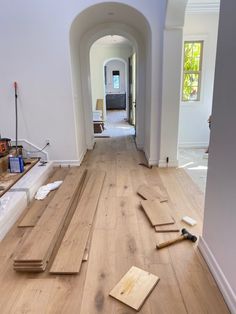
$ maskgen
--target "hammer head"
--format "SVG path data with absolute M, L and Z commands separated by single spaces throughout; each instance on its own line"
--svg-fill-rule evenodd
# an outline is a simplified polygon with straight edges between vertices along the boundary
M 193 241 L 191 242 L 195 242 L 197 241 L 197 237 L 194 235 L 193 235 L 188 231 L 186 230 L 188 229 L 183 228 L 181 231 L 183 236 L 187 239 Z

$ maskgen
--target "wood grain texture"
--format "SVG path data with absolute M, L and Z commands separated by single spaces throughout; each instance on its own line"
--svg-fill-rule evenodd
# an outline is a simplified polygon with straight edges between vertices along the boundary
M 61 230 L 64 222 L 72 204 L 75 196 L 84 181 L 85 174 L 84 170 L 77 168 L 71 168 L 63 183 L 60 187 L 52 200 L 39 220 L 36 226 L 32 230 L 29 236 L 25 239 L 14 260 L 14 262 L 23 262 L 27 263 L 38 262 L 43 262 L 45 268 Z
M 179 232 L 180 230 L 180 229 L 176 223 L 175 223 L 171 225 L 170 225 L 154 226 L 156 232 L 158 233 L 173 232 Z
M 140 314 L 172 313 L 177 314 L 196 314 L 203 313 L 226 314 L 230 313 L 218 288 L 203 258 L 198 250 L 197 245 L 186 241 L 159 251 L 155 247 L 156 243 L 177 237 L 175 233 L 156 233 L 140 207 L 140 198 L 137 194 L 138 185 L 159 186 L 168 196 L 168 202 L 179 223 L 180 230 L 185 224 L 180 221 L 183 215 L 191 216 L 198 221 L 198 225 L 191 228 L 191 232 L 197 235 L 201 235 L 204 196 L 188 176 L 183 169 L 162 169 L 155 167 L 148 169 L 138 165 L 144 154 L 136 149 L 133 138 L 124 136 L 107 139 L 96 139 L 96 145 L 93 151 L 88 151 L 81 166 L 92 170 L 99 169 L 107 172 L 102 191 L 95 219 L 88 260 L 81 268 L 79 276 L 66 275 L 62 276 L 49 274 L 49 266 L 43 273 L 17 273 L 12 268 L 15 253 L 32 230 L 28 228 L 17 228 L 17 222 L 0 244 L 0 294 L 1 314 L 18 313 L 52 314 L 56 313 L 71 314 L 135 314 L 135 310 L 109 296 L 110 291 L 128 270 L 133 265 L 157 275 L 161 278 L 157 286 L 152 292 L 140 310 Z
M 139 311 L 142 306 L 149 295 L 154 288 L 157 283 L 158 283 L 159 279 L 158 277 L 152 274 L 134 266 L 133 265 L 130 269 L 122 278 L 118 283 L 111 291 L 109 295 L 123 303 L 138 311 Z
M 34 199 L 28 206 L 28 207 L 25 212 L 23 217 L 18 226 L 19 227 L 34 227 L 39 219 L 42 215 L 48 205 L 53 198 L 57 191 L 58 190 L 55 190 L 50 192 L 48 196 L 43 200 L 36 200 Z M 65 177 L 69 170 L 68 168 L 58 168 L 50 177 L 45 184 L 47 184 L 56 181 L 61 180 L 63 181 Z
M 66 232 L 54 261 L 50 269 L 50 273 L 63 274 L 74 274 L 80 271 L 81 264 L 83 260 L 84 253 L 93 221 L 103 183 L 105 176 L 105 172 L 97 170 L 91 173 L 87 183 L 83 191 L 82 195 L 69 226 Z
M 146 185 L 143 184 L 138 187 L 137 194 L 139 195 L 146 200 L 154 200 L 159 199 L 160 202 L 167 202 L 168 200 L 167 196 L 165 194 L 160 188 L 157 184 L 155 187 L 153 187 Z
M 141 200 L 141 205 L 150 222 L 153 226 L 157 226 L 173 224 L 175 223 L 175 221 L 171 215 L 170 210 L 170 209 L 167 203 L 162 203 L 158 200 L 143 200 L 142 202 Z

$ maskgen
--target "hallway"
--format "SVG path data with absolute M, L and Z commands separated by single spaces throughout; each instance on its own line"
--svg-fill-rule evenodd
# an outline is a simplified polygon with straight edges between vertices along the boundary
M 33 274 L 15 273 L 12 266 L 14 253 L 26 230 L 17 228 L 17 223 L 0 245 L 0 280 L 1 284 L 0 295 L 1 313 L 33 313 L 108 314 L 129 314 L 136 312 L 108 296 L 110 291 L 132 265 L 136 266 L 153 273 L 160 277 L 160 281 L 147 300 L 139 313 L 146 314 L 157 314 L 209 313 L 220 314 L 229 313 L 221 294 L 207 266 L 198 250 L 197 245 L 186 241 L 158 251 L 155 248 L 157 242 L 175 237 L 175 234 L 156 234 L 140 207 L 140 198 L 136 193 L 138 186 L 143 183 L 150 185 L 159 185 L 169 194 L 169 204 L 179 219 L 184 215 L 189 215 L 197 220 L 198 224 L 192 228 L 180 223 L 181 227 L 187 227 L 193 234 L 201 235 L 202 225 L 203 195 L 188 176 L 183 169 L 159 169 L 155 167 L 150 169 L 137 165 L 143 157 L 136 149 L 132 136 L 125 136 L 97 140 L 94 150 L 87 153 L 82 167 L 92 169 L 102 169 L 106 171 L 106 176 L 95 220 L 89 259 L 83 265 L 81 272 L 78 276 L 55 276 L 48 273 Z

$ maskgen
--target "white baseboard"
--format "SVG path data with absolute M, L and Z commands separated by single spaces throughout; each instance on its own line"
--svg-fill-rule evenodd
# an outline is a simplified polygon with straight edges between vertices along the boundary
M 213 276 L 215 279 L 224 298 L 226 303 L 230 309 L 231 313 L 236 313 L 236 296 L 229 283 L 223 272 L 211 251 L 207 244 L 201 236 L 199 239 L 198 247 L 205 260 L 209 267 L 211 271 Z
M 15 223 L 27 206 L 34 196 L 34 195 L 37 190 L 47 179 L 51 173 L 53 169 L 53 164 L 50 162 L 44 166 L 34 165 L 20 180 L 14 184 L 12 188 L 1 197 L 1 201 L 7 199 L 6 209 L 0 206 L 0 241 L 4 238 L 7 233 Z
M 95 143 L 95 139 L 94 136 L 90 144 L 87 145 L 87 149 L 89 150 L 93 150 L 94 148 Z
M 161 160 L 163 159 L 159 160 L 158 165 L 158 167 L 162 168 L 167 167 L 178 167 L 178 163 L 179 164 L 177 159 L 172 159 L 174 160 L 170 159 L 168 163 L 168 165 L 166 161 L 167 160 Z
M 181 142 L 178 144 L 178 148 L 202 148 L 206 149 L 208 147 L 209 143 L 207 142 Z
M 60 166 L 64 167 L 71 166 L 80 166 L 82 162 L 87 151 L 86 149 L 80 156 L 78 160 L 54 160 L 53 163 L 54 166 Z
M 143 151 L 144 150 L 144 146 L 142 142 L 141 144 L 137 139 L 137 137 L 133 140 L 135 140 L 135 143 L 138 150 L 142 150 Z
M 0 241 L 2 240 L 15 223 L 22 213 L 27 206 L 27 196 L 25 192 L 18 191 L 20 192 L 8 192 L 4 194 L 1 198 L 1 200 L 7 199 L 8 201 L 5 210 L 0 206 Z

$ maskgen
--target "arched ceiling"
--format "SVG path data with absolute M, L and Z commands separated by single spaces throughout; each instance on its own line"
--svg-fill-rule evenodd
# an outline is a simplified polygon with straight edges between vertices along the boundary
M 100 24 L 111 23 L 116 23 L 128 25 L 137 30 L 144 38 L 150 30 L 149 24 L 143 14 L 139 12 L 134 8 L 125 4 L 117 3 L 105 2 L 107 3 L 102 3 L 91 6 L 78 15 L 74 20 L 71 27 L 71 32 L 76 33 L 76 36 L 79 38 L 88 31 L 93 28 Z

